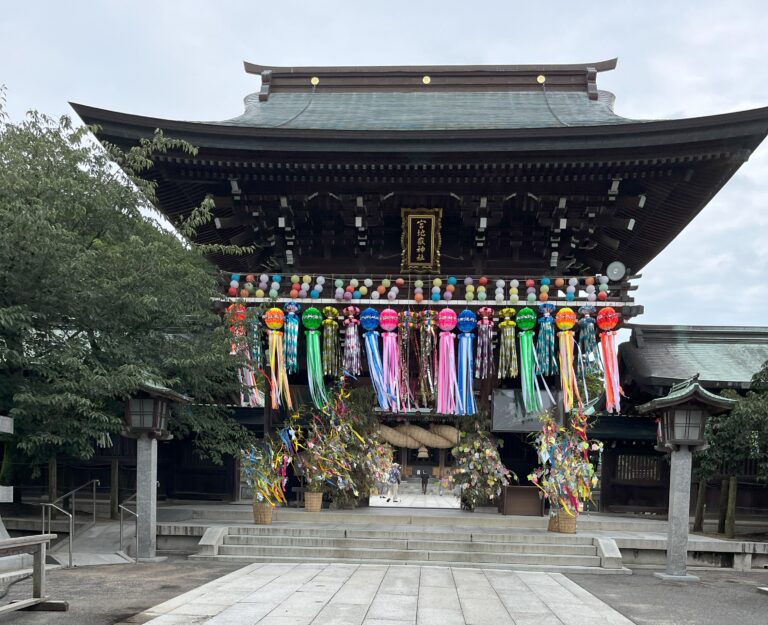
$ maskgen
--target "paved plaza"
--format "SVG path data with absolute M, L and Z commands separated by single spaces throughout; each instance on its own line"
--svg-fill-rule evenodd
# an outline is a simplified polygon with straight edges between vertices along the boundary
M 271 563 L 250 565 L 151 609 L 143 616 L 155 616 L 148 625 L 509 625 L 633 625 L 631 621 L 561 574 L 432 567 L 335 564 L 290 564 Z

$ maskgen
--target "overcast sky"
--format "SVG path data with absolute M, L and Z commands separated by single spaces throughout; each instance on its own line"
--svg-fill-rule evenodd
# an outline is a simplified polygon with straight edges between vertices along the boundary
M 68 100 L 108 109 L 174 119 L 220 120 L 241 114 L 243 97 L 258 88 L 258 77 L 244 74 L 242 60 L 275 65 L 355 65 L 575 63 L 619 57 L 618 70 L 598 75 L 598 86 L 616 93 L 616 113 L 630 118 L 663 119 L 707 115 L 768 106 L 768 6 L 764 1 L 560 1 L 541 2 L 424 0 L 352 1 L 172 0 L 24 1 L 4 0 L 0 9 L 0 83 L 7 86 L 8 109 L 15 120 L 31 107 L 53 115 L 72 114 Z M 647 309 L 638 322 L 728 325 L 767 325 L 763 313 L 768 287 L 765 275 L 768 268 L 768 142 L 759 149 L 689 227 L 643 271 L 636 297 Z

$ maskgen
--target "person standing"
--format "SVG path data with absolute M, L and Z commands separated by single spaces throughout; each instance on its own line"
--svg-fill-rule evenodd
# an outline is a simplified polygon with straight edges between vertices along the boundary
M 388 476 L 388 483 L 389 485 L 387 503 L 391 499 L 394 503 L 398 502 L 397 495 L 398 497 L 398 487 L 400 483 L 400 465 L 397 463 L 393 463 Z
M 429 474 L 426 470 L 422 470 L 421 474 L 421 478 L 422 492 L 426 496 L 429 479 Z

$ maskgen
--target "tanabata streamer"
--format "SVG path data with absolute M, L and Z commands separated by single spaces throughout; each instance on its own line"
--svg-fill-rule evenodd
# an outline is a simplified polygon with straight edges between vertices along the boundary
M 360 314 L 360 323 L 366 331 L 364 334 L 364 340 L 370 378 L 378 399 L 379 406 L 383 409 L 387 410 L 390 408 L 390 404 L 385 383 L 382 358 L 379 346 L 379 334 L 376 329 L 379 323 L 379 314 L 374 308 L 368 308 Z
M 400 392 L 401 404 L 405 410 L 411 410 L 413 403 L 413 396 L 411 391 L 410 372 L 410 352 L 411 334 L 414 327 L 416 318 L 414 313 L 408 310 L 404 310 L 398 314 L 398 337 L 400 360 Z
M 258 315 L 253 315 L 250 319 L 250 353 L 253 366 L 258 370 L 263 369 L 264 365 L 263 334 L 264 334 L 262 322 Z
M 556 374 L 558 370 L 555 352 L 555 343 L 554 320 L 552 316 L 554 309 L 554 305 L 547 303 L 539 305 L 539 309 L 542 314 L 538 321 L 539 329 L 536 348 L 537 362 L 537 371 L 543 376 L 547 376 Z
M 591 306 L 581 306 L 578 312 L 583 316 L 578 320 L 579 336 L 578 340 L 579 352 L 578 364 L 580 376 L 584 377 L 588 374 L 595 374 L 600 372 L 600 359 L 598 345 L 595 328 L 595 308 Z
M 357 318 L 360 312 L 356 306 L 348 306 L 343 310 L 344 318 L 344 326 L 345 332 L 343 362 L 343 367 L 345 374 L 355 376 L 361 375 L 361 346 L 359 332 L 359 321 Z
M 479 379 L 485 379 L 493 377 L 494 359 L 494 351 L 492 339 L 493 321 L 493 310 L 489 307 L 481 307 L 478 311 L 479 317 L 477 324 L 477 346 L 475 360 L 475 377 Z M 513 350 L 514 348 L 514 335 L 513 337 Z M 516 358 L 515 360 L 515 369 L 516 367 Z
M 542 400 L 536 377 L 535 353 L 533 343 L 533 329 L 536 324 L 536 312 L 532 309 L 527 307 L 520 310 L 517 316 L 517 326 L 520 331 L 519 335 L 520 351 L 520 372 L 524 405 L 527 413 L 537 413 L 542 411 Z
M 289 409 L 293 408 L 284 360 L 283 337 L 284 314 L 282 310 L 272 307 L 263 314 L 263 319 L 268 329 L 268 345 L 270 372 L 271 404 L 273 409 L 277 409 L 282 405 Z
M 432 406 L 436 398 L 437 350 L 437 314 L 431 310 L 425 310 L 419 313 L 418 334 L 416 338 L 415 345 L 419 369 L 419 398 L 423 407 Z
M 288 374 L 296 373 L 298 370 L 298 347 L 299 319 L 297 313 L 301 307 L 295 302 L 289 302 L 285 304 L 284 329 L 284 336 L 283 341 L 285 368 Z
M 619 314 L 611 307 L 606 307 L 601 309 L 597 316 L 596 322 L 601 331 L 600 338 L 600 353 L 604 368 L 604 384 L 606 395 L 606 411 L 620 413 L 620 399 L 622 392 L 620 385 L 616 338 L 617 333 L 614 329 L 619 322 Z
M 457 325 L 457 317 L 455 312 L 448 308 L 443 308 L 438 315 L 438 325 L 440 330 L 439 345 L 439 355 L 437 385 L 437 412 L 443 414 L 462 414 L 463 408 L 457 382 L 455 346 L 455 337 L 452 331 Z
M 227 309 L 231 324 L 230 331 L 233 336 L 233 342 L 231 350 L 232 355 L 242 354 L 247 362 L 239 367 L 237 373 L 240 386 L 240 406 L 263 407 L 264 399 L 258 388 L 246 332 L 246 323 L 247 315 L 246 308 L 239 304 L 232 304 Z
M 509 307 L 501 310 L 499 315 L 502 319 L 499 324 L 500 339 L 498 378 L 503 379 L 513 378 L 517 377 L 519 372 L 516 346 L 515 341 L 515 331 L 516 323 L 511 318 L 517 313 L 514 308 Z
M 569 307 L 559 310 L 555 318 L 555 322 L 559 330 L 558 334 L 559 344 L 559 358 L 561 385 L 563 396 L 563 407 L 566 412 L 571 412 L 576 401 L 581 406 L 581 399 L 579 394 L 578 385 L 574 368 L 574 354 L 575 340 L 573 330 L 577 320 L 575 312 Z
M 317 308 L 311 307 L 306 309 L 302 315 L 302 322 L 305 328 L 307 360 L 307 373 L 311 397 L 315 406 L 322 409 L 328 402 L 328 398 L 324 383 L 321 355 L 319 329 L 323 320 L 322 314 Z
M 382 330 L 382 342 L 384 383 L 391 412 L 400 412 L 402 408 L 400 394 L 400 352 L 397 333 L 398 317 L 397 312 L 390 307 L 381 311 L 379 318 L 379 323 Z
M 475 338 L 472 332 L 477 324 L 477 316 L 467 308 L 458 315 L 457 327 L 459 331 L 458 346 L 458 358 L 457 379 L 459 399 L 458 406 L 458 414 L 467 415 L 473 415 L 475 411 L 473 392 L 473 345 Z
M 335 377 L 339 375 L 340 350 L 339 345 L 339 325 L 337 319 L 339 315 L 339 311 L 333 306 L 326 306 L 323 310 L 323 314 L 325 318 L 322 323 L 323 327 L 323 346 L 322 353 L 323 371 L 324 375 Z

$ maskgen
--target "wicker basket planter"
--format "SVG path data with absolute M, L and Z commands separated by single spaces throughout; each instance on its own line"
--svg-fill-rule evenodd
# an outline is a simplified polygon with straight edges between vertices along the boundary
M 323 492 L 306 492 L 304 496 L 304 507 L 307 512 L 321 512 L 322 506 Z
M 253 513 L 254 523 L 260 525 L 272 525 L 273 510 L 273 506 L 266 503 L 254 502 L 252 507 L 253 509 Z
M 557 516 L 558 533 L 575 534 L 576 532 L 577 519 L 576 515 L 569 515 L 565 510 L 559 510 Z
M 559 532 L 558 523 L 558 518 L 555 514 L 550 514 L 548 521 L 547 531 L 552 532 Z

